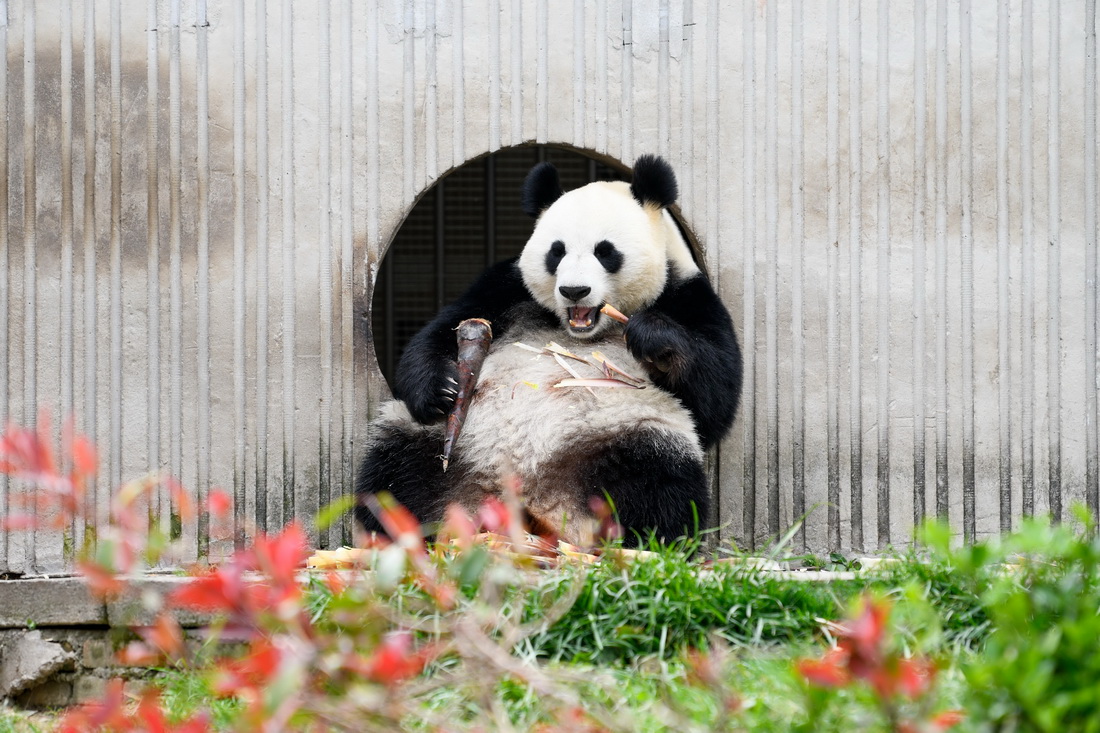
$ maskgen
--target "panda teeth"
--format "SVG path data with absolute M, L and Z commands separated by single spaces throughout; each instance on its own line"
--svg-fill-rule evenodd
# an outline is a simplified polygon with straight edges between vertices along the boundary
M 593 325 L 593 320 L 592 316 L 593 310 L 591 307 L 575 307 L 567 309 L 568 322 L 571 328 L 578 329 L 590 329 Z

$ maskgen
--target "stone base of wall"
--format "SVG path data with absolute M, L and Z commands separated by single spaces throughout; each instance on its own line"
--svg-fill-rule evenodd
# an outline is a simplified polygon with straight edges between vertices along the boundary
M 152 575 L 130 580 L 130 589 L 124 595 L 105 601 L 93 598 L 82 579 L 73 577 L 0 580 L 0 697 L 19 707 L 32 709 L 63 706 L 102 698 L 109 678 L 123 678 L 130 692 L 137 692 L 158 670 L 149 667 L 121 663 L 116 653 L 136 637 L 131 628 L 150 624 L 155 618 L 161 598 L 188 579 L 182 577 Z M 185 612 L 175 614 L 185 630 L 188 645 L 196 652 L 202 644 L 193 630 L 211 621 L 208 617 Z

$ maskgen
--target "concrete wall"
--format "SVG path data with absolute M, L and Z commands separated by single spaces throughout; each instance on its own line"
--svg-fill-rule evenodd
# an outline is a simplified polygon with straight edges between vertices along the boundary
M 368 332 L 371 289 L 388 243 L 416 198 L 450 169 L 486 152 L 530 142 L 566 144 L 628 164 L 643 151 L 666 155 L 681 175 L 683 217 L 697 236 L 750 354 L 743 413 L 713 463 L 725 533 L 742 544 L 763 543 L 811 508 L 802 542 L 812 549 L 870 549 L 907 542 L 916 517 L 946 514 L 961 537 L 983 537 L 1016 523 L 1021 514 L 1097 502 L 1095 2 L 1091 0 L 932 3 L 669 0 L 398 2 L 394 1 L 0 0 L 0 57 L 7 61 L 0 85 L 0 327 L 0 414 L 33 423 L 40 407 L 75 420 L 102 448 L 103 472 L 95 497 L 102 518 L 110 486 L 150 470 L 171 472 L 199 496 L 220 485 L 236 496 L 235 527 L 187 528 L 193 553 L 222 553 L 253 527 L 273 526 L 349 489 L 356 441 L 386 387 L 376 371 Z M 51 570 L 63 565 L 64 532 L 0 541 L 0 570 Z M 1 485 L 0 512 L 15 501 L 22 487 Z M 167 520 L 171 504 L 164 495 L 156 510 Z M 339 528 L 319 542 L 342 541 Z

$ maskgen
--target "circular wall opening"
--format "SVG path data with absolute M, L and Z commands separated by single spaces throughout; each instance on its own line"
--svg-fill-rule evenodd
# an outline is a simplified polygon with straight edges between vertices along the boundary
M 587 155 L 575 149 L 546 145 L 507 148 L 470 161 L 446 175 L 421 197 L 400 227 L 384 257 L 374 294 L 372 313 L 372 329 L 379 368 L 391 386 L 396 364 L 407 342 L 444 306 L 457 298 L 488 265 L 518 255 L 532 232 L 533 222 L 520 208 L 520 187 L 532 166 L 546 160 L 556 165 L 565 191 L 599 180 L 629 180 L 629 169 Z M 678 220 L 694 250 L 694 240 Z

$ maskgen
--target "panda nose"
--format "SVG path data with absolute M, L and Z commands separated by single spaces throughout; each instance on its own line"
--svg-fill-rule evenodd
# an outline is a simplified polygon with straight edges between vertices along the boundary
M 577 302 L 586 296 L 591 292 L 591 288 L 584 286 L 560 286 L 559 291 L 564 297 L 574 302 Z

